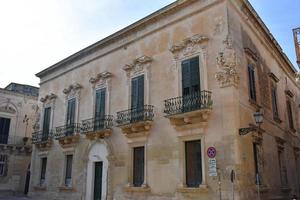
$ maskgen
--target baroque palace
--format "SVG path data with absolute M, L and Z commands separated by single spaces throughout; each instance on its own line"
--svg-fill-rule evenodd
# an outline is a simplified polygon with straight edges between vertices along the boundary
M 103 200 L 107 199 L 124 200 L 134 199 L 157 200 L 182 200 L 195 199 L 199 200 L 224 199 L 250 200 L 257 199 L 288 199 L 295 194 L 299 196 L 300 182 L 299 102 L 300 94 L 300 84 L 297 72 L 272 35 L 247 0 L 179 0 L 94 44 L 70 56 L 37 74 L 40 79 L 39 105 L 41 113 L 32 138 L 34 145 L 32 154 L 30 195 L 39 199 Z

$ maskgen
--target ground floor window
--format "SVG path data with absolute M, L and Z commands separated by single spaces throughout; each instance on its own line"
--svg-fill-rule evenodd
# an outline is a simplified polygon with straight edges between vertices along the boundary
M 7 163 L 8 157 L 7 155 L 0 154 L 0 178 L 1 176 L 5 176 L 7 175 L 7 171 L 8 167 L 7 169 L 8 161 Z
M 193 141 L 186 141 L 185 143 L 185 147 L 186 175 L 186 186 L 189 187 L 199 187 L 199 186 L 202 182 L 202 167 L 201 148 L 201 140 L 195 140 Z
M 65 186 L 70 187 L 72 186 L 72 167 L 73 155 L 66 155 L 66 167 L 65 171 L 66 169 L 65 174 Z
M 40 184 L 42 187 L 45 183 L 46 177 L 46 171 L 47 161 L 47 157 L 43 157 L 42 159 L 41 157 L 41 171 L 40 180 Z
M 144 162 L 145 155 L 144 157 L 145 153 L 144 147 L 134 147 L 133 150 L 133 186 L 136 187 L 140 187 L 143 185 L 144 181 L 144 166 L 145 160 Z

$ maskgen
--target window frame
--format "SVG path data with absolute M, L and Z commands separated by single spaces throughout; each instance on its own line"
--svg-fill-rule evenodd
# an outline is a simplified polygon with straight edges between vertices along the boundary
M 201 144 L 202 146 L 201 140 L 189 140 L 184 142 L 185 148 L 185 183 L 186 187 L 191 188 L 195 188 L 200 187 L 203 183 L 203 177 L 202 170 L 203 172 L 202 165 L 202 164 L 200 164 L 201 176 L 201 180 L 196 180 L 200 182 L 199 184 L 197 183 L 199 185 L 191 185 L 194 183 L 188 183 L 188 179 L 191 179 L 188 176 L 188 171 L 189 167 L 186 165 L 188 165 L 188 161 L 187 157 L 188 153 L 187 147 L 188 149 L 187 145 L 193 143 L 198 143 L 199 141 L 200 145 L 200 153 L 201 157 L 200 158 L 200 162 L 202 163 L 202 148 Z
M 70 189 L 73 185 L 73 169 L 74 155 L 72 154 L 65 154 L 65 161 L 64 170 L 63 183 L 64 187 L 69 187 Z M 70 157 L 71 155 L 72 160 L 71 158 L 71 163 L 68 163 L 68 157 Z M 68 164 L 70 164 L 71 168 L 70 166 L 70 170 L 72 171 L 68 172 Z M 68 179 L 67 174 L 70 174 L 69 180 L 66 179 Z M 69 183 L 66 182 L 69 181 Z
M 143 146 L 135 146 L 137 147 L 133 147 L 132 150 L 133 156 L 132 154 L 133 159 L 132 168 L 132 185 L 135 187 L 142 187 L 144 185 L 145 179 L 145 147 Z M 136 168 L 138 165 L 137 165 L 136 164 L 136 154 L 135 150 L 137 150 L 138 149 L 142 149 L 143 157 L 143 163 L 139 165 L 142 165 L 142 168 L 138 170 L 142 170 L 142 179 L 144 180 L 135 180 L 135 173 L 138 173 L 134 171 L 136 170 Z M 141 183 L 137 183 L 134 181 L 141 181 Z
M 8 173 L 8 155 L 6 154 L 0 154 L 0 169 L 2 165 L 3 173 L 0 173 L 0 177 L 6 177 Z M 3 159 L 3 160 L 1 159 L 2 157 Z
M 44 186 L 45 186 L 47 178 L 47 170 L 48 158 L 46 157 L 41 157 L 40 160 L 40 173 L 39 182 L 39 186 L 43 187 Z M 44 162 L 45 160 L 45 164 L 44 166 Z M 44 167 L 46 168 L 43 168 Z
M 248 88 L 249 100 L 253 102 L 258 103 L 258 97 L 256 84 L 257 82 L 256 78 L 257 78 L 256 68 L 255 64 L 249 63 L 248 61 L 247 70 L 248 84 Z M 251 72 L 253 73 L 250 73 Z

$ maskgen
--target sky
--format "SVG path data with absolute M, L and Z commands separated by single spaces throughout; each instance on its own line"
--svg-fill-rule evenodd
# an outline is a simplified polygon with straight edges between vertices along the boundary
M 68 0 L 0 0 L 0 88 L 7 86 L 10 82 L 14 82 L 38 86 L 39 80 L 35 74 L 80 50 L 123 28 L 170 3 L 175 0 Z M 252 4 L 292 62 L 296 66 L 296 62 L 294 46 L 292 34 L 292 29 L 300 26 L 300 0 L 249 0 Z

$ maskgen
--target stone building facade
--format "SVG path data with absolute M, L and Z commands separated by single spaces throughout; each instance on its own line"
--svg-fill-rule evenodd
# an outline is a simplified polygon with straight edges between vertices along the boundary
M 179 0 L 118 32 L 84 49 L 37 74 L 40 79 L 40 102 L 41 111 L 40 124 L 33 137 L 32 174 L 30 195 L 42 199 L 119 199 L 175 199 L 233 199 L 249 200 L 258 199 L 288 199 L 293 195 L 299 195 L 300 181 L 299 104 L 299 77 L 295 69 L 257 14 L 247 0 Z M 256 125 L 253 114 L 263 114 L 263 123 Z
M 29 185 L 29 173 L 31 158 L 31 152 L 32 148 L 31 143 L 31 137 L 33 130 L 33 126 L 35 123 L 35 116 L 39 113 L 37 103 L 38 95 L 33 95 L 20 91 L 16 91 L 11 87 L 7 87 L 4 89 L 0 89 L 0 197 L 12 193 L 27 193 Z M 38 91 L 38 87 L 26 86 Z M 11 86 L 16 83 L 13 83 L 8 86 Z M 18 86 L 22 86 L 20 83 Z

